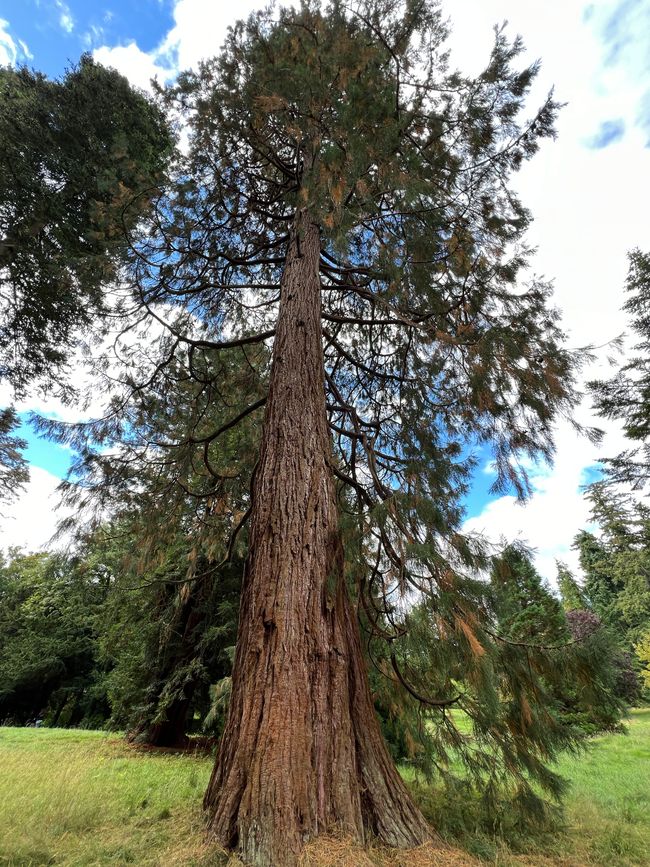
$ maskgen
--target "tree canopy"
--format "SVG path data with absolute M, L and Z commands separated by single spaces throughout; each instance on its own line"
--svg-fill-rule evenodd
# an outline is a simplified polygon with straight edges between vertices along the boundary
M 116 278 L 127 249 L 125 232 L 133 228 L 146 210 L 161 177 L 171 148 L 170 132 L 163 113 L 145 95 L 134 90 L 123 76 L 94 62 L 88 54 L 59 81 L 25 68 L 0 68 L 0 328 L 0 375 L 21 395 L 30 384 L 62 385 L 67 381 L 60 374 L 77 330 L 89 325 L 107 306 L 104 291 Z
M 488 445 L 498 470 L 495 490 L 529 490 L 520 457 L 552 458 L 552 422 L 573 408 L 575 356 L 567 351 L 548 285 L 526 273 L 529 255 L 524 236 L 531 217 L 512 189 L 511 176 L 552 134 L 557 105 L 551 96 L 528 118 L 524 105 L 538 67 L 516 68 L 523 45 L 499 30 L 484 72 L 472 80 L 447 68 L 444 25 L 437 5 L 380 0 L 352 4 L 304 2 L 296 9 L 259 12 L 232 28 L 220 55 L 181 77 L 165 98 L 190 128 L 188 154 L 177 156 L 172 183 L 158 199 L 145 233 L 133 233 L 124 312 L 136 301 L 160 331 L 129 351 L 130 372 L 109 389 L 115 396 L 105 425 L 66 434 L 79 445 L 125 441 L 159 469 L 184 448 L 195 474 L 189 487 L 175 471 L 168 489 L 208 500 L 214 485 L 229 487 L 229 473 L 218 457 L 242 423 L 256 427 L 265 408 L 256 470 L 251 466 L 248 553 L 228 721 L 207 802 L 214 834 L 252 860 L 270 864 L 279 850 L 296 855 L 300 841 L 335 823 L 372 828 L 389 842 L 410 846 L 430 834 L 391 766 L 374 721 L 354 604 L 370 637 L 388 642 L 388 675 L 442 727 L 441 743 L 459 743 L 446 709 L 466 708 L 492 757 L 494 787 L 515 778 L 522 804 L 537 803 L 530 776 L 556 795 L 561 786 L 543 762 L 575 735 L 534 722 L 543 673 L 554 662 L 544 645 L 502 635 L 477 573 L 489 564 L 483 546 L 461 535 L 462 501 L 474 464 L 472 445 Z M 232 400 L 227 417 L 210 413 L 233 357 L 245 371 L 251 352 L 274 340 L 269 367 Z M 185 391 L 185 429 L 148 424 L 149 395 L 167 395 L 169 419 L 177 381 Z M 285 736 L 273 738 L 275 712 L 304 720 L 292 733 L 293 761 L 280 759 Z M 413 659 L 416 653 L 447 662 L 423 688 Z M 422 600 L 420 629 L 408 610 L 412 593 Z M 236 769 L 251 766 L 270 784 L 259 786 Z M 309 683 L 321 684 L 310 709 L 303 707 Z M 346 664 L 326 676 L 332 653 Z M 137 417 L 136 439 L 127 421 Z M 349 735 L 331 740 L 335 727 Z M 271 790 L 286 793 L 272 804 Z

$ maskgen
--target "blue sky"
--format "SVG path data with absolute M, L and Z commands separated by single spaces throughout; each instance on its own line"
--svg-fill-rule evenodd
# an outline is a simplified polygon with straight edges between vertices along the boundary
M 146 52 L 153 50 L 173 26 L 173 3 L 162 0 L 138 0 L 134 3 L 127 0 L 109 0 L 102 2 L 75 0 L 0 0 L 0 17 L 10 23 L 9 31 L 17 40 L 22 40 L 32 57 L 22 48 L 20 59 L 51 76 L 59 76 L 69 64 L 76 62 L 82 52 L 96 49 L 103 45 L 116 45 L 134 40 Z
M 468 73 L 480 73 L 489 52 L 493 26 L 507 20 L 509 34 L 521 33 L 528 50 L 526 61 L 542 58 L 542 70 L 532 102 L 538 104 L 553 85 L 558 99 L 566 104 L 559 118 L 557 143 L 547 143 L 516 180 L 519 193 L 536 218 L 528 239 L 537 249 L 533 273 L 555 281 L 556 303 L 562 310 L 571 346 L 606 343 L 627 327 L 621 309 L 627 249 L 650 246 L 650 223 L 647 201 L 650 184 L 650 0 L 564 0 L 560 3 L 513 0 L 443 0 L 443 9 L 453 23 L 450 44 L 453 63 Z M 254 0 L 101 0 L 0 0 L 0 63 L 26 63 L 56 77 L 84 51 L 92 51 L 99 61 L 116 67 L 140 87 L 147 87 L 152 75 L 168 81 L 179 71 L 216 52 L 229 23 L 261 4 Z M 554 467 L 532 466 L 533 495 L 527 507 L 518 506 L 511 495 L 492 497 L 488 452 L 482 452 L 473 493 L 469 499 L 467 528 L 493 538 L 524 538 L 538 551 L 537 566 L 551 579 L 556 556 L 576 564 L 570 546 L 574 533 L 589 521 L 580 486 L 592 478 L 597 458 L 621 449 L 620 431 L 607 424 L 605 445 L 597 448 L 577 436 L 566 422 L 557 427 L 557 457 Z M 31 548 L 43 543 L 53 526 L 51 490 L 68 466 L 69 452 L 36 439 L 29 431 L 29 458 L 36 469 L 31 487 L 0 530 Z M 33 396 L 17 406 L 23 415 L 33 409 L 72 420 L 76 409 Z M 604 353 L 585 373 L 586 377 L 609 375 Z M 595 423 L 586 399 L 577 412 L 582 423 Z M 0 406 L 11 399 L 0 383 Z

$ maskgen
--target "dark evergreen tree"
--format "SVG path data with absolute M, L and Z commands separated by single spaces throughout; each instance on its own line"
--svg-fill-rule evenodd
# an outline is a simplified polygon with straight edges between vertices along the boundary
M 620 639 L 622 648 L 630 652 L 650 622 L 650 514 L 646 506 L 634 498 L 611 489 L 607 482 L 598 482 L 590 487 L 588 494 L 592 505 L 592 516 L 600 530 L 600 538 L 584 531 L 577 535 L 575 544 L 579 551 L 581 565 L 585 574 L 585 592 L 593 609 Z
M 236 426 L 229 425 L 233 413 L 261 396 L 268 359 L 264 346 L 252 346 L 244 357 L 239 349 L 217 355 L 208 350 L 184 360 L 167 354 L 167 363 L 156 369 L 161 378 L 144 390 L 134 387 L 137 376 L 148 363 L 149 341 L 130 338 L 122 367 L 112 365 L 103 382 L 110 403 L 105 419 L 73 425 L 40 419 L 40 430 L 72 446 L 77 455 L 68 482 L 61 487 L 74 515 L 62 527 L 80 534 L 99 532 L 113 579 L 101 639 L 113 725 L 126 729 L 130 738 L 155 746 L 183 746 L 196 713 L 204 717 L 209 705 L 209 686 L 229 675 L 235 638 L 245 536 L 237 537 L 250 503 L 250 481 L 260 434 L 251 416 Z M 224 437 L 211 437 L 223 428 Z
M 210 709 L 210 686 L 229 676 L 236 632 L 242 561 L 236 561 L 216 573 L 215 564 L 199 561 L 188 579 L 193 540 L 181 536 L 154 569 L 142 571 L 133 555 L 139 540 L 123 525 L 114 528 L 123 538 L 115 564 L 116 572 L 111 593 L 103 610 L 100 637 L 100 658 L 107 671 L 105 686 L 111 710 L 111 726 L 126 730 L 130 740 L 151 746 L 180 747 L 186 745 L 189 733 L 198 728 Z
M 95 315 L 105 309 L 104 291 L 117 274 L 127 248 L 126 234 L 148 209 L 156 185 L 161 179 L 172 141 L 163 113 L 143 94 L 134 90 L 122 76 L 95 63 L 88 54 L 59 81 L 26 69 L 0 68 L 0 312 L 0 379 L 8 380 L 18 394 L 35 381 L 44 385 L 65 384 L 60 375 L 77 328 L 89 325 Z
M 596 615 L 582 607 L 572 607 L 580 602 L 579 588 L 565 566 L 560 568 L 565 592 L 569 590 L 570 607 L 566 610 L 557 598 L 543 582 L 526 551 L 510 546 L 494 563 L 491 580 L 495 611 L 499 632 L 527 647 L 527 654 L 537 648 L 537 658 L 530 663 L 538 669 L 541 678 L 536 687 L 544 692 L 537 697 L 547 716 L 540 724 L 563 729 L 565 739 L 570 742 L 572 728 L 582 736 L 619 726 L 622 708 L 617 689 L 618 668 L 615 663 L 618 653 L 615 642 Z
M 561 643 L 569 637 L 566 620 L 561 603 L 543 582 L 532 562 L 530 553 L 521 547 L 510 546 L 494 561 L 491 576 L 491 582 L 500 634 L 514 641 L 524 641 L 541 645 L 549 645 Z
M 575 577 L 564 563 L 557 561 L 557 582 L 562 602 L 565 612 L 578 611 L 585 610 L 588 606 L 587 600 L 583 589 L 578 583 Z
M 110 307 L 105 294 L 117 277 L 128 250 L 127 235 L 150 208 L 156 186 L 161 180 L 171 149 L 172 137 L 163 112 L 115 71 L 96 64 L 88 54 L 60 80 L 48 80 L 44 75 L 26 69 L 0 68 L 0 381 L 6 381 L 19 396 L 31 386 L 56 387 L 70 398 L 75 386 L 65 376 L 65 363 L 82 330 Z M 9 435 L 14 421 L 13 409 L 0 410 L 0 498 L 12 493 L 29 478 L 21 451 L 25 443 Z
M 11 408 L 0 409 L 0 501 L 12 499 L 28 481 L 29 475 L 27 463 L 23 455 L 23 451 L 27 446 L 26 441 L 20 437 L 16 436 L 14 432 L 19 423 L 15 410 Z
M 592 532 L 582 530 L 575 536 L 574 547 L 578 550 L 580 565 L 585 577 L 585 592 L 590 606 L 607 625 L 615 629 L 621 627 L 620 614 L 616 605 L 616 600 L 619 587 L 615 577 L 612 564 L 602 542 Z

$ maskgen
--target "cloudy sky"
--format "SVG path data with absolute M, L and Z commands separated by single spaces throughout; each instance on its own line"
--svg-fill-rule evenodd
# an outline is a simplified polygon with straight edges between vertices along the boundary
M 627 328 L 621 312 L 627 249 L 650 246 L 650 0 L 442 0 L 452 27 L 450 42 L 453 63 L 465 72 L 480 72 L 489 52 L 494 25 L 507 21 L 510 35 L 523 35 L 529 61 L 540 57 L 543 65 L 532 101 L 540 101 L 552 86 L 558 99 L 566 104 L 559 119 L 557 142 L 548 142 L 515 181 L 535 219 L 529 238 L 537 248 L 534 271 L 554 281 L 556 303 L 562 310 L 571 345 L 605 344 Z M 91 51 L 99 61 L 117 68 L 144 89 L 154 76 L 164 82 L 217 51 L 229 23 L 260 4 L 251 0 L 104 0 L 0 0 L 0 64 L 27 64 L 56 77 L 84 51 Z M 490 469 L 488 461 L 477 474 L 475 491 L 467 504 L 467 527 L 495 539 L 520 537 L 536 549 L 538 568 L 552 581 L 558 556 L 575 567 L 575 556 L 570 547 L 575 532 L 588 524 L 588 512 L 580 487 L 595 476 L 598 456 L 616 453 L 622 441 L 615 427 L 610 428 L 603 446 L 594 447 L 563 424 L 557 430 L 557 459 L 552 467 L 532 467 L 533 496 L 524 507 L 509 496 L 489 497 Z M 53 489 L 68 466 L 67 453 L 30 435 L 29 456 L 33 466 L 31 487 L 0 523 L 0 548 L 14 543 L 34 548 L 47 542 L 55 525 Z M 72 410 L 33 398 L 18 406 L 24 412 L 33 409 L 70 417 Z M 605 351 L 586 375 L 606 372 Z M 582 422 L 594 422 L 586 400 L 578 413 Z M 0 406 L 11 398 L 0 388 Z

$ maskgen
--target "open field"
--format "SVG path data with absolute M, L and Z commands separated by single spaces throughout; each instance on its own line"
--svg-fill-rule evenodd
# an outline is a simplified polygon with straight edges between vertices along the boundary
M 201 805 L 212 762 L 209 757 L 136 751 L 117 738 L 106 733 L 71 730 L 0 728 L 0 865 L 7 867 L 36 867 L 42 865 L 159 865 L 163 867 L 204 867 L 226 863 L 222 855 L 204 844 Z M 573 782 L 567 805 L 567 829 L 533 845 L 535 851 L 517 855 L 497 841 L 484 851 L 485 862 L 504 867 L 538 867 L 592 865 L 623 867 L 650 865 L 650 708 L 631 712 L 628 735 L 608 735 L 595 739 L 588 754 L 562 760 L 559 770 Z M 308 852 L 305 864 L 328 865 L 379 864 L 394 867 L 460 867 L 478 862 L 457 852 L 418 851 L 411 856 L 375 851 L 370 858 L 347 851 L 344 843 L 333 841 Z

